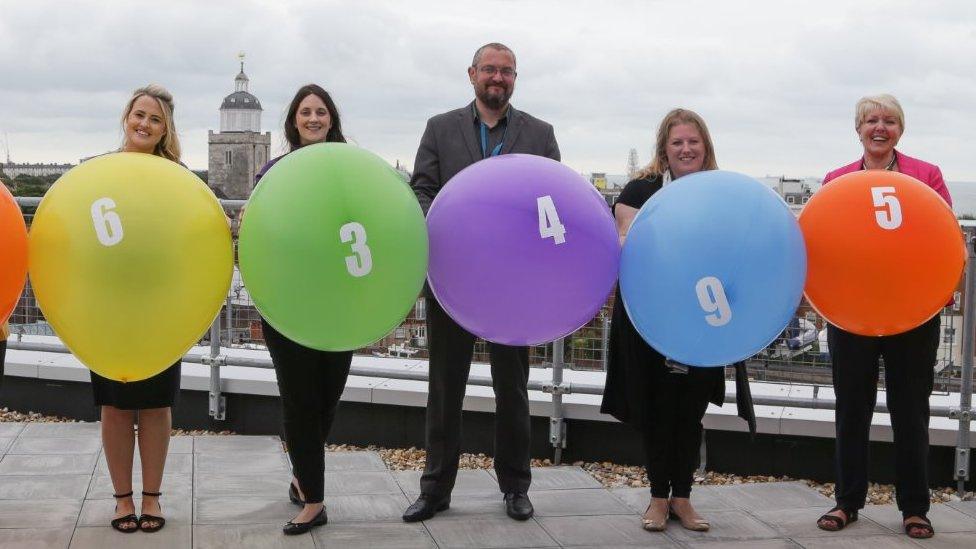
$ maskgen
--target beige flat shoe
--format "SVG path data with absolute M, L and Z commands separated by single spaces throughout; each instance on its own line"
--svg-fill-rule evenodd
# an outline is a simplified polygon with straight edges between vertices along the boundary
M 647 517 L 651 509 L 650 503 L 642 516 L 642 528 L 648 531 L 659 532 L 665 531 L 667 524 L 667 515 L 659 519 L 652 519 Z
M 702 532 L 710 530 L 710 523 L 706 520 L 702 518 L 692 519 L 686 519 L 677 514 L 672 507 L 669 506 L 669 516 L 671 519 L 678 520 L 683 528 L 692 531 L 697 531 Z

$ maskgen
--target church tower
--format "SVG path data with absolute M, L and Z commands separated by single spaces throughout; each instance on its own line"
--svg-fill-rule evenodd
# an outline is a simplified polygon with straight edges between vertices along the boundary
M 270 132 L 261 133 L 261 117 L 263 110 L 258 99 L 249 92 L 249 80 L 244 71 L 244 52 L 239 53 L 240 71 L 235 80 L 235 91 L 224 98 L 220 108 L 220 131 L 216 133 L 212 130 L 208 131 L 209 155 L 209 167 L 208 182 L 218 196 L 234 199 L 247 199 L 253 189 L 255 173 L 269 160 L 270 140 Z

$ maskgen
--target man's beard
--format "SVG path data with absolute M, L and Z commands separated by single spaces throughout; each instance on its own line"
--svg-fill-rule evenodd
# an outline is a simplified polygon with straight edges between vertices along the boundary
M 499 110 L 508 104 L 511 94 L 510 88 L 504 88 L 504 92 L 500 94 L 489 93 L 487 85 L 483 89 L 478 90 L 477 97 L 488 107 L 493 110 Z

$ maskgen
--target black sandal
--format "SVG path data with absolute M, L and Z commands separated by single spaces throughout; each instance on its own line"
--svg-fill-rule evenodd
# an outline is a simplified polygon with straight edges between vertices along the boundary
M 164 527 L 166 520 L 162 517 L 144 513 L 138 519 L 138 528 L 144 532 L 149 533 L 157 532 Z M 160 497 L 162 492 L 150 492 L 143 491 L 142 496 Z M 153 521 L 157 523 L 155 526 L 152 525 Z M 157 504 L 160 506 L 157 499 Z
M 123 533 L 131 533 L 139 530 L 139 517 L 133 513 L 117 518 L 113 519 L 110 523 L 113 529 Z M 131 490 L 129 493 L 118 495 L 113 493 L 113 497 L 117 499 L 122 499 L 130 497 L 134 494 Z M 132 527 L 127 528 L 122 526 L 131 523 Z M 116 505 L 116 512 L 117 510 L 117 503 Z
M 817 524 L 818 528 L 827 531 L 839 531 L 843 529 L 848 525 L 858 520 L 858 510 L 851 510 L 845 509 L 839 506 L 836 506 L 818 519 Z M 847 518 L 846 520 L 840 517 L 829 514 L 836 511 L 842 511 Z M 825 521 L 830 523 L 831 527 L 826 527 L 821 524 Z
M 904 531 L 910 538 L 917 539 L 927 539 L 933 537 L 935 532 L 931 523 L 925 515 L 921 515 L 920 517 L 923 522 L 915 521 L 904 523 Z M 913 535 L 913 530 L 917 533 Z

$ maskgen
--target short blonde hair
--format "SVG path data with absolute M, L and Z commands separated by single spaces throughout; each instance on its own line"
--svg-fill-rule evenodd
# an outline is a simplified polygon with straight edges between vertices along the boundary
M 171 93 L 162 86 L 155 84 L 151 84 L 134 90 L 124 109 L 121 121 L 124 136 L 125 124 L 136 100 L 144 95 L 156 100 L 162 110 L 166 132 L 157 144 L 153 154 L 163 157 L 175 162 L 180 162 L 181 150 L 179 139 L 176 132 L 173 116 L 174 108 L 174 102 Z
M 859 130 L 860 126 L 864 121 L 865 117 L 872 111 L 878 109 L 885 111 L 895 116 L 903 134 L 905 127 L 904 112 L 898 100 L 892 94 L 877 94 L 863 97 L 857 102 L 855 110 L 855 129 Z
M 718 168 L 713 145 L 707 126 L 701 116 L 689 109 L 676 108 L 669 112 L 661 122 L 657 133 L 653 159 L 649 164 L 637 172 L 635 179 L 644 179 L 660 175 L 669 169 L 667 161 L 666 147 L 669 134 L 672 128 L 681 124 L 688 124 L 696 127 L 701 135 L 705 150 L 702 170 L 714 170 Z

